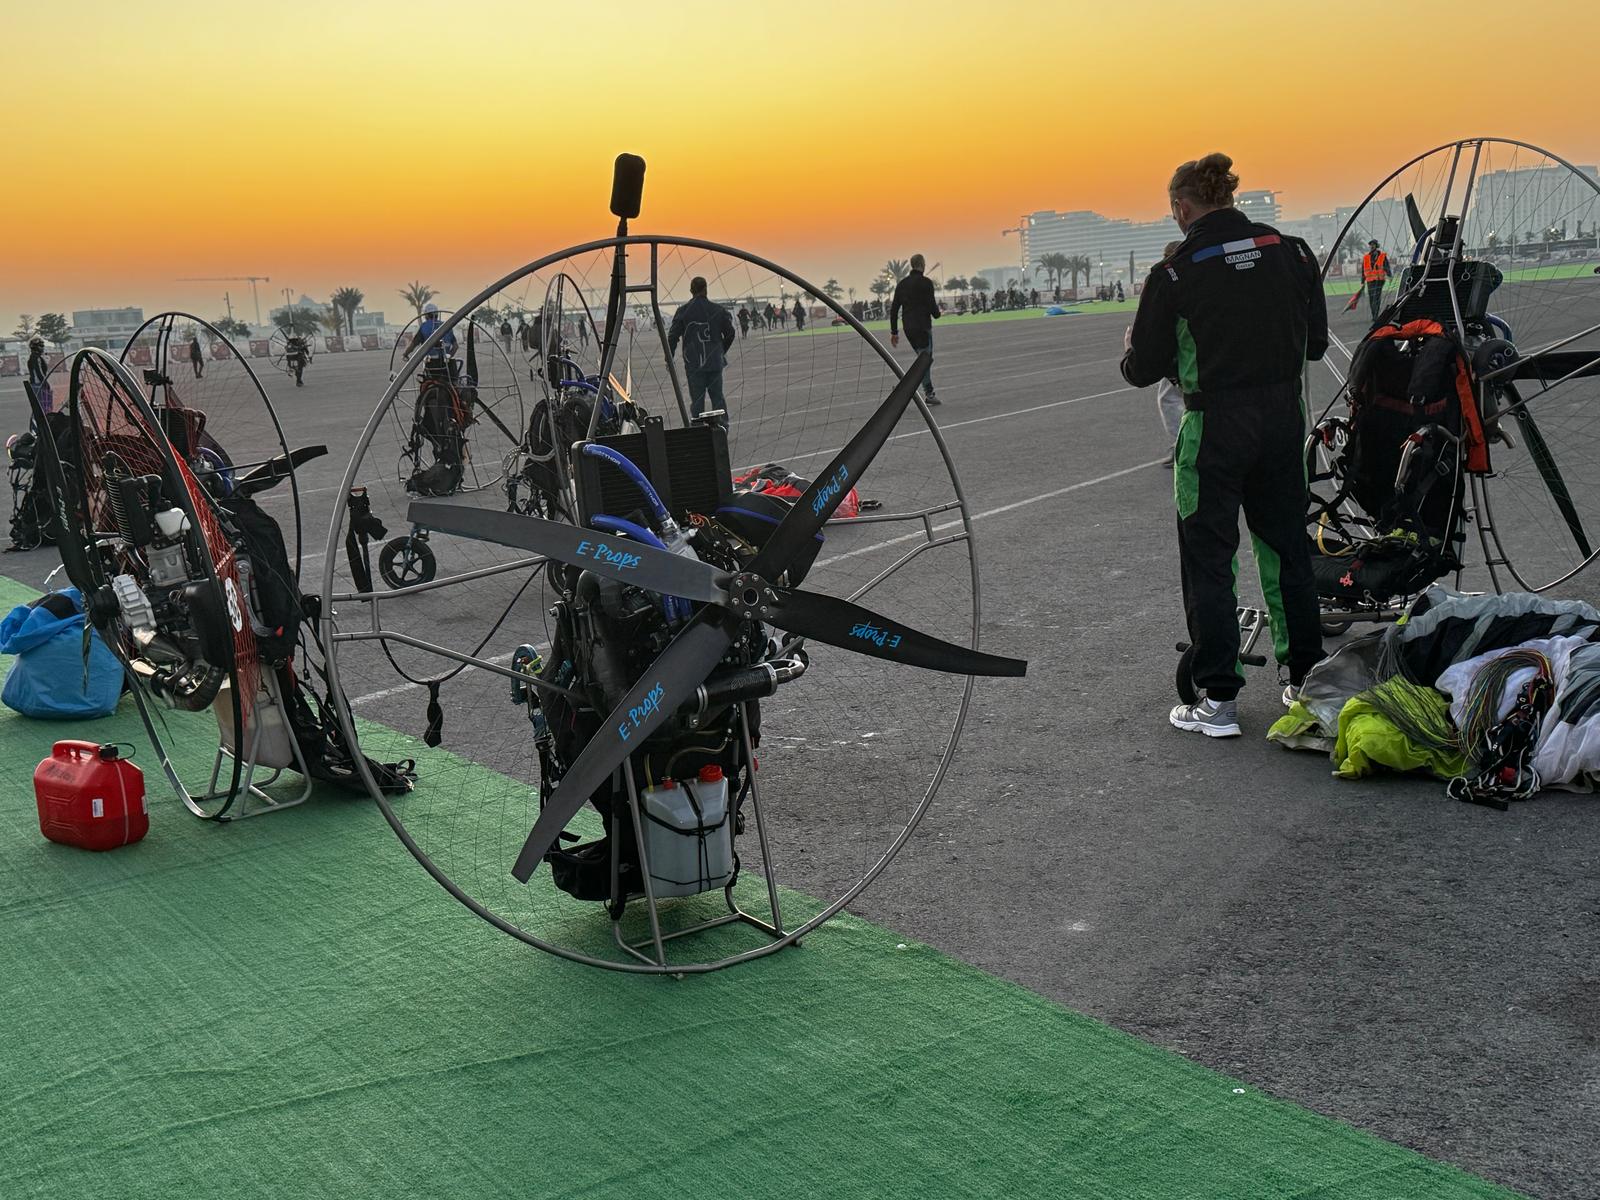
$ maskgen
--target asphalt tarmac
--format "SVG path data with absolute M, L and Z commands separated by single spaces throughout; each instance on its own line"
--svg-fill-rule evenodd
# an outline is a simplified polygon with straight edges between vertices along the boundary
M 1446 800 L 1442 785 L 1419 779 L 1333 780 L 1325 758 L 1283 751 L 1261 737 L 1281 708 L 1272 671 L 1255 669 L 1239 705 L 1248 736 L 1218 743 L 1171 729 L 1173 643 L 1182 635 L 1167 449 L 1151 394 L 1126 388 L 1116 370 L 1125 316 L 1083 315 L 981 324 L 941 323 L 937 336 L 938 423 L 966 494 L 982 578 L 982 646 L 1030 660 L 1026 680 L 978 680 L 957 756 L 919 831 L 853 911 L 1283 1098 L 1539 1197 L 1586 1197 L 1600 1193 L 1600 939 L 1595 874 L 1600 838 L 1589 798 L 1552 793 L 1503 814 Z M 962 691 L 958 682 L 899 678 L 818 652 L 813 671 L 849 674 L 849 702 L 818 712 L 819 691 L 775 698 L 763 718 L 777 781 L 814 781 L 772 851 L 786 884 L 829 897 L 868 866 L 921 792 L 894 784 L 931 778 Z M 733 388 L 734 456 L 779 453 L 819 466 L 869 409 L 882 381 L 857 358 L 802 377 L 822 417 L 783 424 L 802 358 L 814 368 L 825 331 L 812 338 L 754 337 L 741 347 L 774 382 L 742 408 Z M 356 433 L 386 382 L 388 354 L 319 355 L 299 391 L 279 376 L 266 378 L 293 443 L 328 442 L 334 452 L 303 471 L 308 590 L 315 590 L 327 522 Z M 962 543 L 926 553 L 863 599 L 952 638 L 972 614 Z M 523 718 L 478 715 L 504 684 L 482 673 L 447 716 L 446 748 L 518 775 L 527 771 Z M 888 510 L 934 506 L 950 491 L 926 428 L 914 413 L 862 492 L 880 491 Z M 849 595 L 903 553 L 905 524 L 830 531 L 817 585 Z M 422 724 L 422 697 L 368 655 L 345 682 L 361 716 L 414 731 Z M 539 599 L 530 594 L 500 641 L 542 640 Z M 461 604 L 440 599 L 408 616 L 413 629 L 451 630 Z M 56 560 L 44 550 L 0 560 L 4 573 L 39 583 Z M 0 404 L 15 425 L 15 381 L 4 380 Z M 870 811 L 818 794 L 882 798 Z M 1352 343 L 1362 332 L 1354 316 L 1334 318 Z M 1248 560 L 1240 571 L 1248 599 L 1256 590 Z M 391 527 L 402 509 L 385 490 Z M 1569 593 L 1594 598 L 1583 579 Z

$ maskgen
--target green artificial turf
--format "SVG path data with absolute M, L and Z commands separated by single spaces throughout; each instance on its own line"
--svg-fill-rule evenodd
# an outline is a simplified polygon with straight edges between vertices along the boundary
M 718 974 L 678 979 L 619 976 L 551 959 L 496 931 L 458 905 L 410 859 L 370 801 L 327 792 L 288 812 L 219 827 L 188 816 L 154 772 L 130 702 L 105 721 L 46 724 L 0 713 L 0 919 L 0 1198 L 357 1197 L 1211 1197 L 1485 1197 L 1509 1194 L 1458 1171 L 1268 1096 L 847 914 L 813 934 L 802 947 Z M 138 742 L 150 789 L 151 834 L 139 845 L 98 855 L 48 843 L 38 834 L 30 771 L 58 737 Z M 528 892 L 535 917 L 605 930 L 601 911 L 554 894 L 542 873 Z M 172 723 L 183 754 L 204 758 L 214 743 L 206 720 Z M 415 744 L 423 791 L 399 804 L 424 803 L 432 752 Z M 0 612 L 28 593 L 0 580 Z

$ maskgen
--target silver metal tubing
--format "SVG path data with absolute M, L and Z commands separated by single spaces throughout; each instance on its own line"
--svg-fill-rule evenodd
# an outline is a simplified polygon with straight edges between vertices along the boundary
M 333 603 L 346 602 L 379 602 L 426 592 L 445 586 L 467 582 L 524 569 L 534 568 L 543 565 L 548 559 L 538 556 L 514 560 L 504 564 L 448 576 L 438 577 L 428 582 L 385 591 L 333 593 L 329 598 Z

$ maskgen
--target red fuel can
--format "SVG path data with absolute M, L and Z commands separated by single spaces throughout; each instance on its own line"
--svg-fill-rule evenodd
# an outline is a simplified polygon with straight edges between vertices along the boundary
M 145 807 L 143 774 L 133 763 L 120 757 L 117 745 L 69 740 L 55 742 L 51 756 L 41 762 L 33 774 L 41 832 L 51 841 L 97 851 L 112 849 L 141 840 L 149 830 L 149 818 Z

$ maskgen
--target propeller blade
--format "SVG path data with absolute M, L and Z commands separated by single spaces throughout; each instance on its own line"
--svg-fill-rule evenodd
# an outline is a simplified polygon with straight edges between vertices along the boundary
M 469 317 L 467 339 L 465 369 L 465 373 L 475 381 L 478 377 L 475 339 L 476 321 Z
M 791 633 L 868 656 L 953 674 L 1016 677 L 1026 675 L 1026 661 L 988 654 L 941 640 L 886 618 L 848 601 L 808 591 L 777 588 L 771 590 L 772 610 L 763 612 L 763 619 Z
M 1514 371 L 1510 372 L 1513 378 L 1552 382 L 1570 376 L 1574 378 L 1591 378 L 1600 377 L 1600 350 L 1581 350 L 1577 351 L 1554 351 L 1532 355 L 1518 360 Z
M 285 455 L 279 455 L 255 467 L 235 481 L 235 494 L 249 496 L 265 490 L 290 477 L 292 473 L 305 463 L 328 453 L 326 445 L 315 445 L 297 448 Z
M 606 719 L 575 760 L 548 799 L 513 866 L 512 875 L 526 883 L 564 828 L 592 796 L 669 715 L 689 700 L 726 653 L 732 641 L 731 624 L 714 610 L 704 609 L 684 627 Z
M 430 501 L 413 501 L 407 520 L 420 527 L 529 551 L 661 594 L 709 603 L 727 604 L 726 575 L 696 558 L 657 549 L 632 540 L 530 516 Z
M 1588 559 L 1593 553 L 1585 528 L 1562 475 L 1532 413 L 1525 404 L 1514 409 L 1514 415 L 1522 432 L 1530 455 L 1552 499 L 1567 525 L 1581 556 Z
M 931 367 L 931 355 L 925 351 L 917 356 L 910 368 L 873 415 L 795 503 L 750 566 L 750 570 L 768 580 L 776 580 L 811 542 L 882 448 Z
M 1404 199 L 1404 203 L 1406 214 L 1414 240 L 1419 241 L 1428 234 L 1429 228 L 1422 216 L 1413 194 L 1407 193 Z
M 25 381 L 24 386 L 32 412 L 36 437 L 36 464 L 44 483 L 46 496 L 57 526 L 56 534 L 57 548 L 69 579 L 87 599 L 104 582 L 91 557 L 87 535 L 79 520 L 77 494 L 69 484 L 53 432 L 31 384 Z

